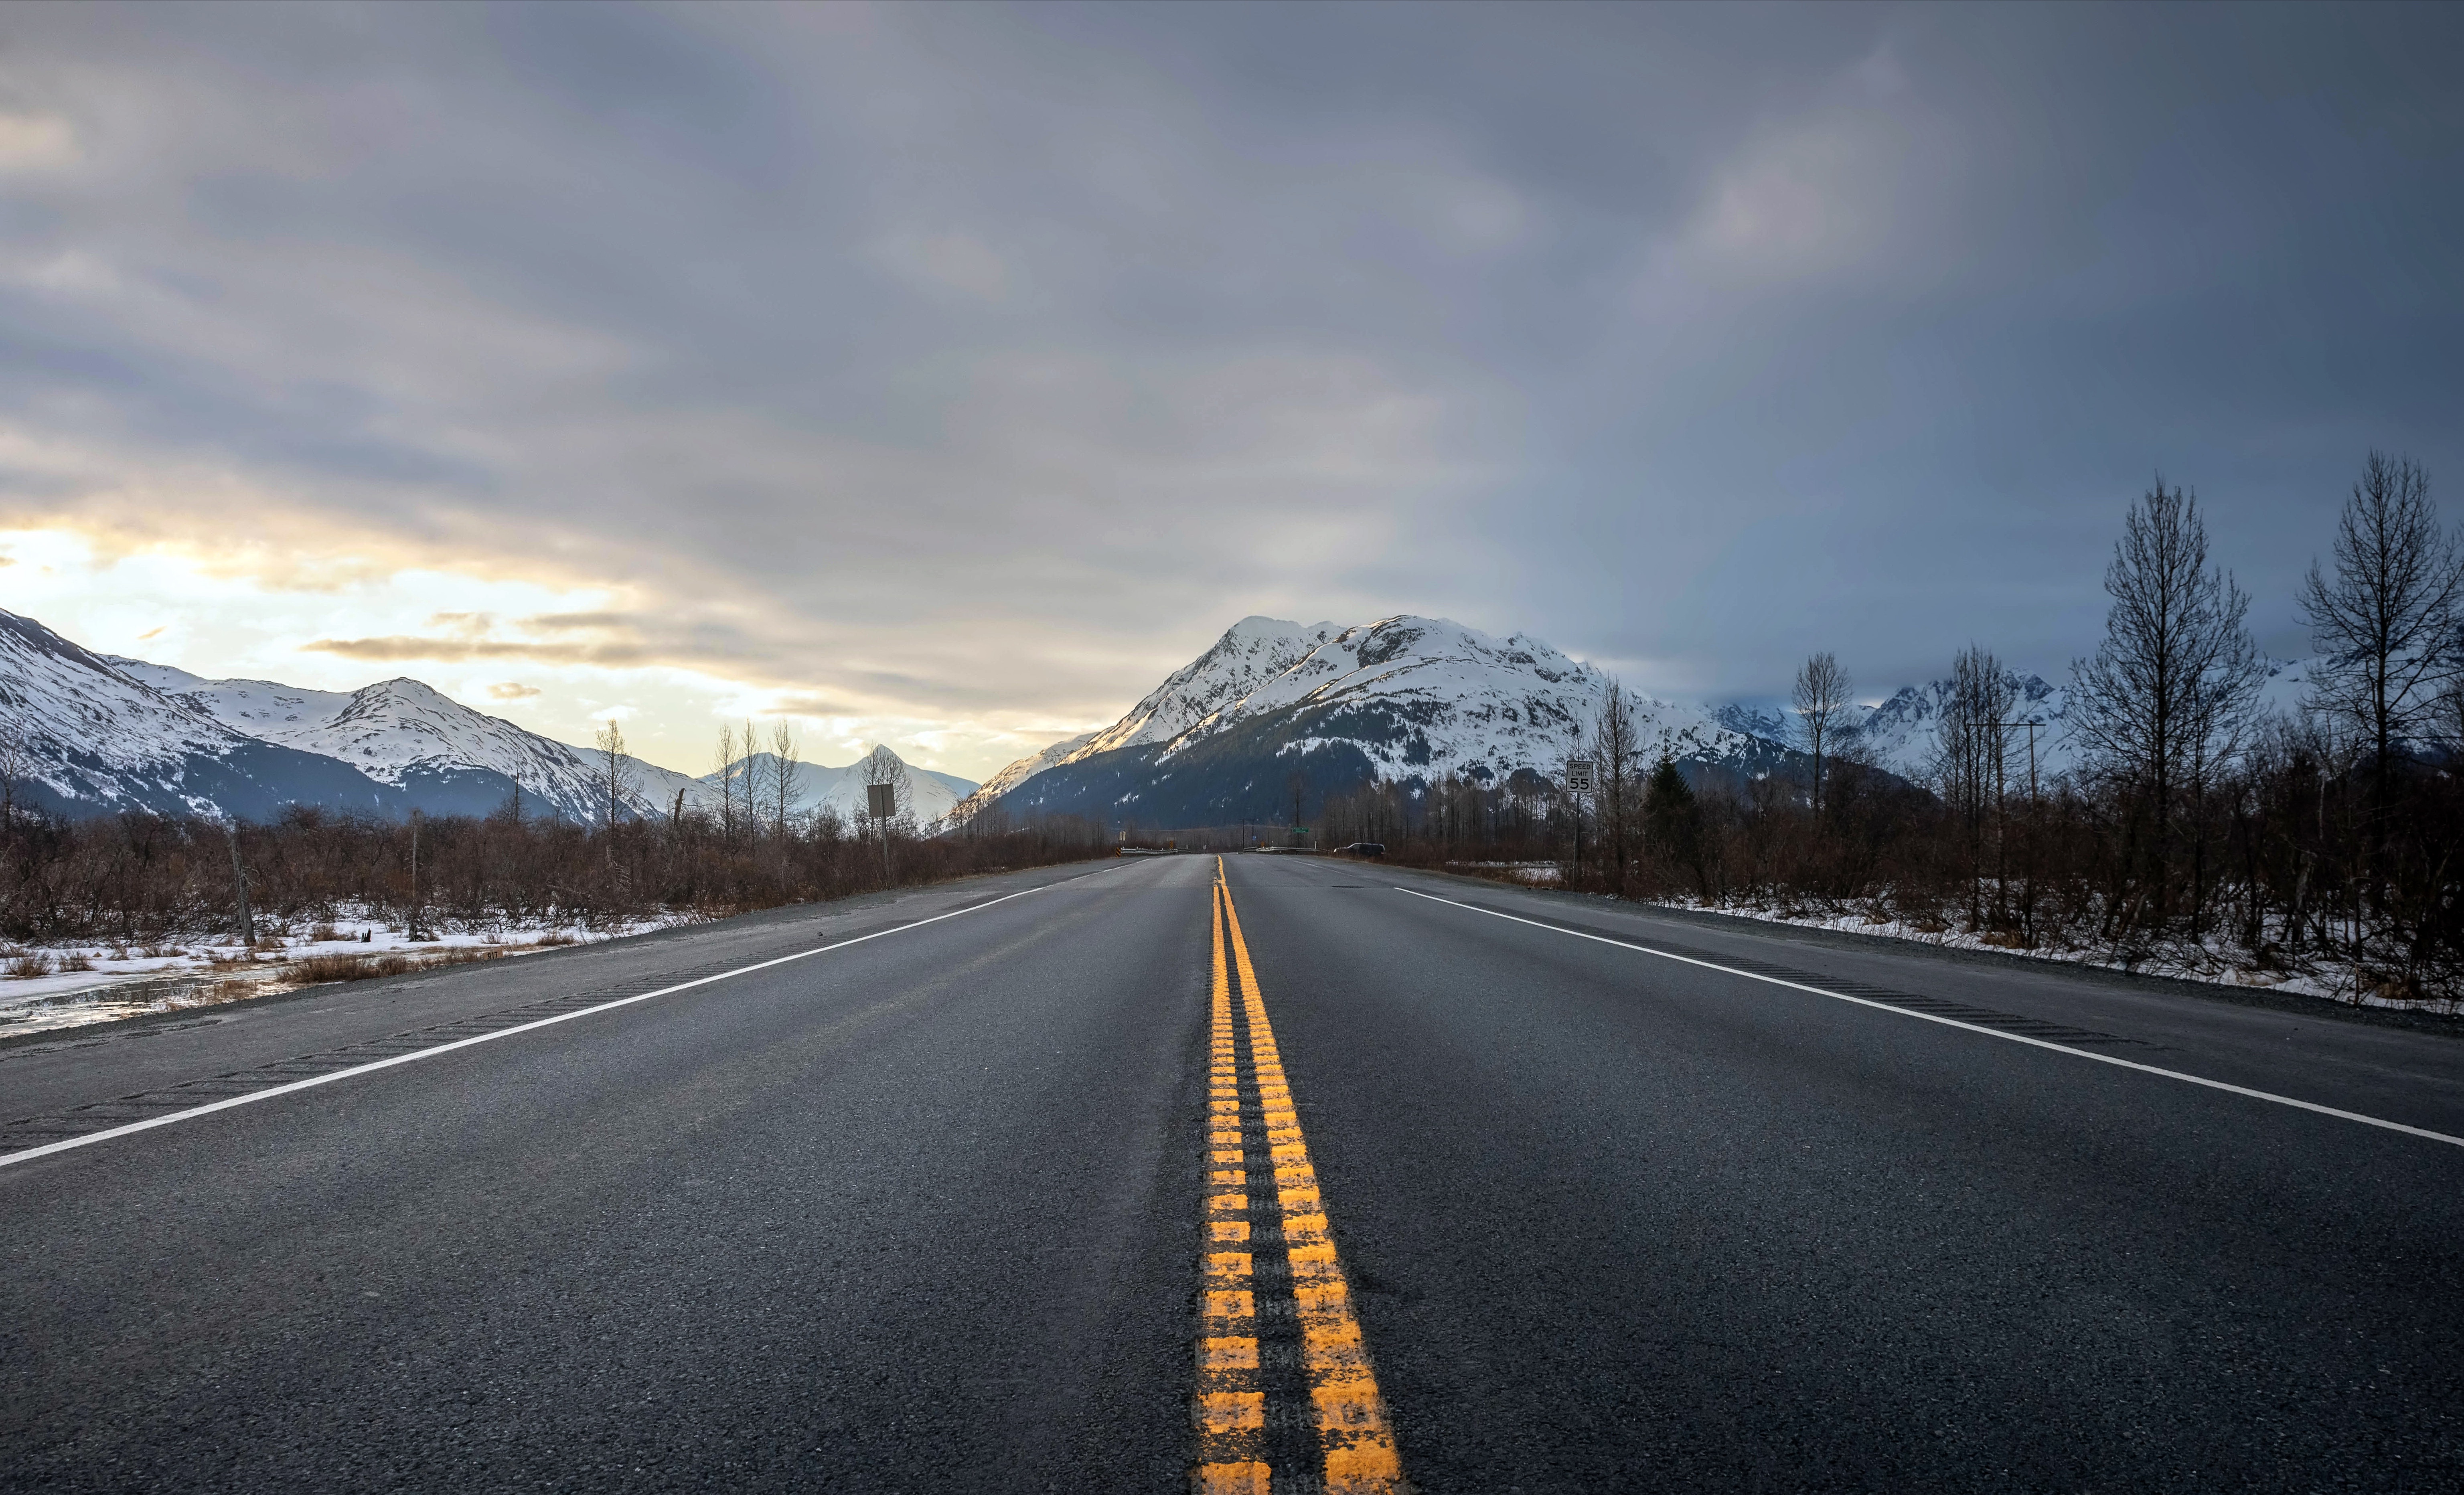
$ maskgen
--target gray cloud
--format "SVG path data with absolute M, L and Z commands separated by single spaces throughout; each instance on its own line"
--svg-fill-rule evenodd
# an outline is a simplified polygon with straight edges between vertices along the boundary
M 350 658 L 690 664 L 818 698 L 897 702 L 921 717 L 992 710 L 1104 715 L 1244 612 L 1359 618 L 1407 608 L 1534 631 L 1662 689 L 1769 690 L 1806 648 L 1832 647 L 1877 684 L 1931 671 L 1966 637 L 2048 669 L 2092 642 L 2101 562 L 2122 509 L 2156 469 L 2198 488 L 2281 647 L 2291 590 L 2363 450 L 2379 444 L 2464 475 L 2457 445 L 2459 26 L 2443 11 L 1480 8 L 539 8 L 16 10 L 0 94 L 0 518 L 140 522 L 96 473 L 214 471 L 262 495 L 260 511 L 197 518 L 278 529 L 294 515 L 473 564 L 621 584 L 638 607 L 524 624 L 598 637 L 520 643 L 444 621 L 439 636 L 317 640 Z

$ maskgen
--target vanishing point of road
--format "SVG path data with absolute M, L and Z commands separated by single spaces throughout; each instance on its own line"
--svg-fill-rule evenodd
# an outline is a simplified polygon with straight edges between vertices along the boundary
M 2436 1028 L 2021 963 L 1969 960 L 1315 858 L 1185 855 L 1037 870 L 0 1047 L 0 1489 L 28 1490 L 1384 1491 L 2464 1489 L 2464 1040 Z

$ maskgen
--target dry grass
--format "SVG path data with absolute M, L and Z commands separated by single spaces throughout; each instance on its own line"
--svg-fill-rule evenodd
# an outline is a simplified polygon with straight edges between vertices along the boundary
M 91 972 L 94 968 L 91 957 L 81 950 L 64 954 L 59 957 L 58 969 L 63 972 Z
M 36 978 L 52 974 L 53 964 L 51 957 L 39 952 L 25 952 L 9 958 L 4 969 L 9 978 L 26 979 Z
M 395 954 L 363 956 L 341 955 L 312 956 L 289 964 L 285 978 L 301 984 L 355 981 L 401 975 L 420 970 L 497 959 L 507 953 L 501 948 L 458 948 L 420 955 Z

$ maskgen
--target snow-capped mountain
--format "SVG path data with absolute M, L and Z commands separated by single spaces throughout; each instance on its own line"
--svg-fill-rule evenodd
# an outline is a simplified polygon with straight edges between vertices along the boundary
M 1843 735 L 1843 746 L 1877 765 L 1919 783 L 1931 782 L 1936 775 L 1942 710 L 1953 683 L 1946 679 L 1903 688 L 1877 706 L 1861 711 Z M 2005 681 L 2015 693 L 2011 722 L 2035 722 L 2036 770 L 2047 780 L 2070 769 L 2076 758 L 2063 728 L 2068 691 L 2035 675 L 2010 671 Z M 2028 731 L 2023 727 L 2013 731 L 2009 739 L 2016 763 L 2027 750 Z
M 1328 622 L 1304 627 L 1254 614 L 1236 623 L 1208 651 L 1170 676 L 1112 726 L 1091 736 L 1079 752 L 1082 757 L 1148 743 L 1170 743 L 1212 718 L 1240 714 L 1243 702 L 1309 658 L 1313 652 L 1350 631 Z
M 489 815 L 507 803 L 518 786 L 525 813 L 594 821 L 605 813 L 604 760 L 597 749 L 558 742 L 461 704 L 417 680 L 398 677 L 353 692 L 326 692 L 253 679 L 209 679 L 171 667 L 89 651 L 32 620 L 0 609 L 0 775 L 16 802 L 73 816 L 140 808 L 165 814 L 271 819 L 294 802 L 385 814 Z M 714 811 L 721 804 L 720 772 L 694 777 L 629 757 L 632 813 L 658 816 L 673 811 L 680 791 L 687 810 Z M 791 781 L 790 808 L 798 813 L 829 808 L 850 820 L 865 804 L 861 761 L 843 767 L 803 763 Z M 923 825 L 937 823 L 977 785 L 965 779 L 899 763 L 907 778 L 901 804 Z
M 1016 760 L 1005 766 L 960 801 L 952 813 L 957 821 L 963 823 L 997 801 L 1019 783 L 1067 759 L 1089 745 L 1098 734 L 1091 731 L 1052 744 L 1035 754 Z
M 1853 703 L 1835 726 L 1825 751 L 1849 756 L 1918 783 L 1930 783 L 1935 777 L 1940 718 L 1953 682 L 1944 679 L 1902 688 L 1879 703 Z M 2037 722 L 2036 748 L 2039 772 L 2049 778 L 2072 765 L 2073 758 L 2062 730 L 2067 692 L 2037 675 L 2005 671 L 2016 702 L 2011 720 Z M 1776 745 L 1799 748 L 1806 746 L 1800 721 L 1787 701 L 1777 698 L 1750 698 L 1705 707 L 1722 724 Z M 2028 735 L 2023 727 L 2013 735 L 2013 749 L 2023 763 Z
M 1942 679 L 1903 687 L 1879 703 L 1852 705 L 1837 731 L 1837 750 L 1921 784 L 1936 779 L 1941 713 L 1953 682 Z M 2013 670 L 2005 677 L 2016 699 L 2011 721 L 2038 723 L 2035 744 L 2036 772 L 2048 780 L 2078 766 L 2078 749 L 2067 734 L 2068 687 Z M 1778 745 L 1804 746 L 1799 721 L 1784 699 L 1761 698 L 1722 703 L 1706 708 L 1721 724 Z M 2271 660 L 2258 702 L 2261 711 L 2291 715 L 2301 710 L 2315 660 Z M 2015 769 L 2024 773 L 2029 734 L 2020 726 L 2009 737 Z
M 116 656 L 101 656 L 116 669 L 250 737 L 341 760 L 380 782 L 400 786 L 430 813 L 487 814 L 520 785 L 527 811 L 579 820 L 595 818 L 604 799 L 587 754 L 460 704 L 418 680 L 398 677 L 349 693 L 322 692 L 250 679 L 209 680 L 174 668 Z
M 1189 826 L 1289 811 L 1293 775 L 1309 801 L 1372 779 L 1428 781 L 1452 773 L 1493 783 L 1529 774 L 1551 780 L 1597 716 L 1609 683 L 1602 673 L 1525 634 L 1500 639 L 1448 620 L 1400 616 L 1363 626 L 1300 625 L 1259 617 L 1244 619 L 1111 726 L 1075 747 L 1062 742 L 1001 771 L 999 802 L 1016 813 L 1070 812 Z M 1646 758 L 1665 753 L 1693 767 L 1751 774 L 1788 760 L 1790 750 L 1722 726 L 1700 707 L 1633 696 Z
M 34 620 L 0 609 L 0 758 L 11 801 L 66 815 L 144 810 L 163 814 L 269 819 L 293 802 L 319 804 L 397 814 L 407 803 L 402 791 L 330 758 L 256 738 L 232 729 L 193 704 L 175 698 L 52 631 Z

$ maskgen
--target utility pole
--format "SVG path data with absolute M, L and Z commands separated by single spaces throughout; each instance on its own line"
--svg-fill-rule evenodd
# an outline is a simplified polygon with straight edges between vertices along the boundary
M 237 893 L 239 926 L 244 947 L 253 950 L 255 939 L 247 881 L 237 836 L 237 824 L 235 820 L 225 823 Z

